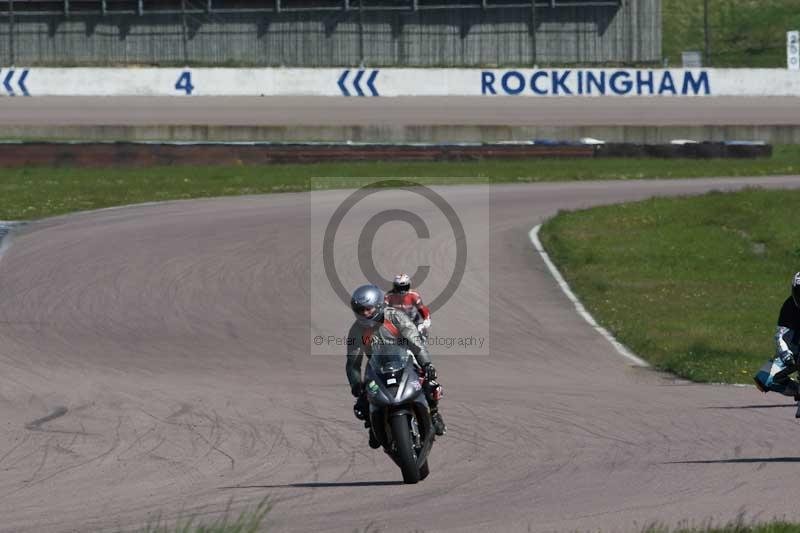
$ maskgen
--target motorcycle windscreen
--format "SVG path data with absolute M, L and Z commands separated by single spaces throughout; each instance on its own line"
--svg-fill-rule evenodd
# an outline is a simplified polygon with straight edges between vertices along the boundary
M 410 356 L 408 350 L 401 346 L 390 344 L 376 346 L 369 361 L 370 365 L 376 373 L 386 375 L 384 374 L 400 373 L 406 366 Z

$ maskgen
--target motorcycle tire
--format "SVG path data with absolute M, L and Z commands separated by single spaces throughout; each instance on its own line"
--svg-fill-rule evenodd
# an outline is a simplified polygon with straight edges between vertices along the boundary
M 420 481 L 420 470 L 417 466 L 416 461 L 416 456 L 412 442 L 408 415 L 394 416 L 390 419 L 391 432 L 395 442 L 398 462 L 400 466 L 404 483 L 409 484 L 414 484 Z

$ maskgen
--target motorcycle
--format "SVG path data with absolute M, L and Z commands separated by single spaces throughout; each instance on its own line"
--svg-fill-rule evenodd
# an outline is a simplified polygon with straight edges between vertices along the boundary
M 435 438 L 435 432 L 424 391 L 425 379 L 418 373 L 414 358 L 403 346 L 385 345 L 375 349 L 368 363 L 365 376 L 371 430 L 383 449 L 401 469 L 404 483 L 413 484 L 425 479 L 429 474 L 428 456 Z

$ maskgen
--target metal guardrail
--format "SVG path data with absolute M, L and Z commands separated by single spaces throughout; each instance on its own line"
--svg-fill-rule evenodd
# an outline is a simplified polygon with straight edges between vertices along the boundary
M 154 2 L 146 0 L 0 0 L 0 17 L 61 16 L 164 15 L 181 15 L 254 13 L 364 11 L 420 11 L 443 10 L 531 8 L 606 7 L 619 6 L 622 0 L 532 0 L 525 2 L 514 0 L 469 0 L 458 3 L 442 3 L 436 0 L 319 0 L 315 1 L 287 0 L 242 1 L 220 0 L 179 0 Z

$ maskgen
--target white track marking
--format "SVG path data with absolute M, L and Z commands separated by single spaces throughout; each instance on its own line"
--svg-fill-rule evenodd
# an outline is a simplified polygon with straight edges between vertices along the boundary
M 617 340 L 604 328 L 598 324 L 591 314 L 586 309 L 572 291 L 567 283 L 549 257 L 548 253 L 544 250 L 538 237 L 541 223 L 532 229 L 529 233 L 530 240 L 537 251 L 541 256 L 549 270 L 566 296 L 574 305 L 578 313 L 599 333 L 611 343 L 618 352 L 632 363 L 632 366 L 650 367 L 650 364 L 637 356 Z

